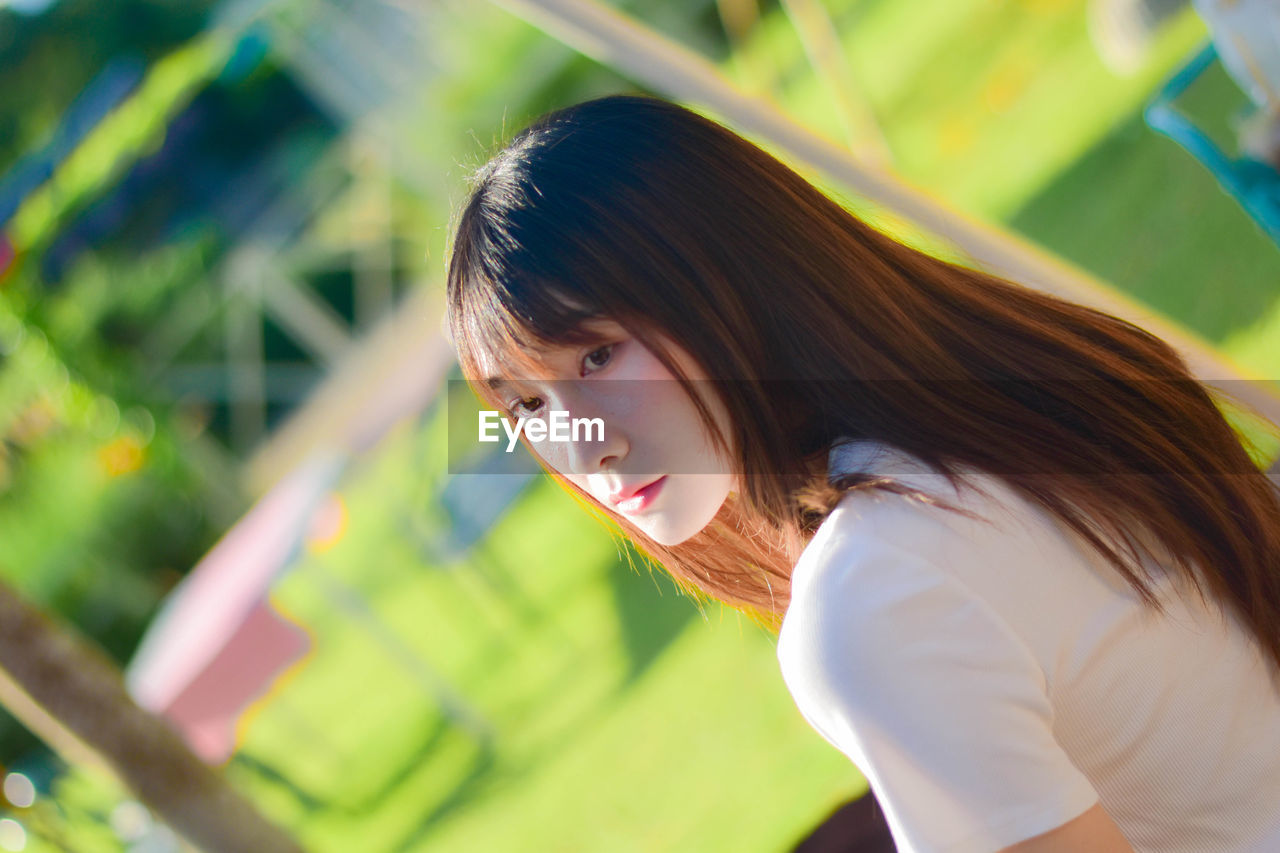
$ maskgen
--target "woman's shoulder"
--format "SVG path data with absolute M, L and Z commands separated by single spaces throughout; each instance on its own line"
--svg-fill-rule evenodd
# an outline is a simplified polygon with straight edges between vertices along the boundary
M 783 679 L 800 713 L 825 739 L 848 756 L 862 770 L 893 817 L 899 835 L 934 849 L 998 849 L 1056 826 L 1098 801 L 1092 786 L 1063 754 L 1052 735 L 1053 714 L 1045 671 L 1033 646 L 1012 622 L 990 579 L 1002 573 L 1019 574 L 1017 563 L 1031 558 L 1016 525 L 1000 524 L 999 499 L 953 489 L 944 475 L 891 447 L 861 444 L 839 451 L 841 465 L 863 464 L 865 469 L 995 517 L 996 531 L 983 535 L 981 523 L 904 495 L 868 489 L 847 494 L 819 528 L 794 569 L 791 599 L 776 646 Z
M 963 728 L 975 739 L 995 735 L 982 715 L 991 707 L 1038 707 L 1044 703 L 1047 680 L 1033 646 L 1008 617 L 1006 605 L 993 594 L 989 578 L 1006 570 L 1016 575 L 1016 533 L 1010 530 L 980 539 L 978 523 L 904 495 L 867 490 L 846 495 L 823 523 L 793 569 L 791 599 L 778 636 L 777 655 L 784 682 L 805 719 L 857 762 L 875 768 L 882 737 L 896 743 L 925 743 L 945 727 L 943 717 L 957 713 L 956 697 L 967 696 Z M 925 491 L 942 492 L 947 479 L 888 447 L 859 447 L 862 460 L 876 462 L 873 470 Z M 977 498 L 953 490 L 945 496 L 968 507 L 996 511 Z
M 983 547 L 994 537 L 1004 541 L 1023 532 L 1038 519 L 1030 517 L 1029 507 L 994 477 L 965 468 L 959 481 L 954 481 L 913 454 L 881 441 L 863 439 L 838 441 L 830 451 L 829 476 L 855 472 L 887 477 L 897 484 L 920 494 L 903 494 L 876 488 L 855 489 L 844 496 L 816 531 L 793 570 L 792 588 L 838 583 L 852 573 L 874 573 L 886 563 L 885 551 L 897 551 L 899 558 L 911 557 L 920 569 L 947 572 L 958 568 L 961 552 Z M 972 518 L 952 511 L 938 501 L 975 514 Z M 890 573 L 879 580 L 890 583 L 899 575 Z
M 892 667 L 900 656 L 915 654 L 925 643 L 937 648 L 975 641 L 1003 645 L 1011 660 L 1027 652 L 1048 667 L 1082 623 L 1101 609 L 1127 610 L 1137 605 L 1132 589 L 1066 528 L 1000 478 L 967 467 L 957 487 L 942 473 L 911 454 L 881 442 L 857 441 L 833 446 L 831 473 L 855 470 L 882 475 L 975 514 L 972 518 L 911 495 L 861 488 L 846 494 L 818 529 L 792 570 L 790 601 L 779 632 L 779 659 L 795 671 L 834 664 L 846 668 L 859 664 L 850 657 L 868 658 L 859 665 Z
M 982 520 L 971 519 L 916 496 L 871 488 L 854 490 L 844 496 L 819 527 L 792 569 L 791 600 L 783 622 L 783 633 L 793 633 L 821 623 L 840 629 L 846 642 L 854 642 L 853 631 L 869 646 L 887 640 L 879 633 L 910 633 L 929 608 L 931 596 L 952 597 L 957 591 L 972 592 L 972 578 L 966 578 L 966 567 L 975 557 L 986 561 L 1002 559 L 1013 531 L 1011 509 L 981 476 L 969 481 L 984 488 L 981 492 L 955 485 L 939 471 L 910 454 L 884 442 L 862 440 L 837 444 L 831 451 L 831 475 L 855 471 L 890 477 L 894 482 L 978 514 Z M 995 538 L 980 527 L 989 523 L 996 525 Z M 1004 539 L 1004 547 L 991 547 Z

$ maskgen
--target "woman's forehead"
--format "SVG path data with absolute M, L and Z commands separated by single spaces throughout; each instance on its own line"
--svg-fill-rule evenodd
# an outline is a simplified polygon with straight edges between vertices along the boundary
M 538 345 L 520 346 L 510 345 L 495 351 L 486 349 L 476 353 L 475 358 L 477 372 L 482 380 L 491 388 L 506 382 L 514 382 L 524 379 L 540 379 L 553 378 L 556 362 L 563 352 L 574 348 L 569 345 Z
M 574 329 L 574 341 L 561 343 L 551 342 L 506 340 L 475 348 L 472 353 L 477 375 L 491 388 L 507 382 L 555 378 L 556 371 L 563 367 L 561 361 L 577 352 L 582 346 L 609 343 L 612 338 L 628 334 L 627 328 L 616 320 L 599 315 L 581 320 Z

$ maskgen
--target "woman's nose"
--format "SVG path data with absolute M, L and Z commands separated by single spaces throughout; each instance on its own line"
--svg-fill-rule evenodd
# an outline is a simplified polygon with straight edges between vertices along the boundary
M 571 438 L 565 445 L 572 474 L 589 474 L 617 467 L 626 456 L 627 444 L 625 437 L 616 423 L 599 416 L 588 416 L 572 413 L 571 418 Z

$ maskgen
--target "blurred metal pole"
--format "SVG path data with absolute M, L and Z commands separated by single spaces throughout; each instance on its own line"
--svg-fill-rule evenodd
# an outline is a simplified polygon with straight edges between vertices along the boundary
M 872 108 L 862 89 L 851 82 L 852 76 L 838 32 L 820 0 L 781 0 L 781 5 L 801 40 L 814 72 L 825 85 L 834 101 L 852 152 L 871 166 L 882 169 L 892 168 L 893 156 Z
M 242 248 L 237 254 L 237 259 L 225 281 L 227 309 L 224 320 L 225 355 L 230 386 L 234 389 L 230 428 L 232 445 L 237 452 L 244 453 L 256 444 L 266 431 L 267 411 L 264 366 L 262 283 L 266 261 L 264 253 Z
M 771 97 L 774 93 L 781 75 L 778 61 L 769 51 L 756 50 L 748 54 L 744 47 L 758 23 L 760 15 L 757 0 L 716 0 L 717 10 L 729 43 L 730 53 L 728 61 L 734 68 L 735 75 L 744 83 L 746 88 L 762 97 Z
M 596 0 L 491 0 L 578 51 L 671 98 L 715 111 L 740 132 L 754 134 L 790 152 L 795 158 L 843 182 L 859 194 L 948 241 L 983 268 L 1008 279 L 1127 319 L 1163 338 L 1182 354 L 1194 376 L 1280 425 L 1280 392 L 1271 381 L 1233 362 L 1198 335 L 1041 248 L 972 217 L 894 175 L 860 165 L 848 151 L 814 134 L 774 105 L 740 91 L 711 61 Z
M 304 349 L 320 364 L 330 367 L 339 362 L 352 346 L 352 332 L 344 318 L 309 286 L 294 279 L 283 269 L 273 263 L 263 267 L 262 308 L 275 324 Z
M 355 294 L 354 326 L 364 332 L 392 310 L 394 303 L 395 252 L 394 247 L 392 157 L 389 143 L 373 134 L 351 133 L 347 144 L 352 173 L 368 195 L 363 204 L 355 206 L 352 215 L 351 230 L 355 244 L 352 251 L 352 269 Z

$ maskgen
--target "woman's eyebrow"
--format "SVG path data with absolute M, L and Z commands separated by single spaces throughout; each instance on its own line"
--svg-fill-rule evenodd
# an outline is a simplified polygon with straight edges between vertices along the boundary
M 571 344 L 567 343 L 556 346 L 536 346 L 528 348 L 531 358 L 530 365 L 547 367 L 565 352 L 583 346 L 607 342 L 617 335 L 606 329 L 590 329 L 581 324 L 573 329 L 580 341 Z M 500 376 L 489 376 L 483 382 L 491 390 L 498 390 L 511 384 L 513 381 Z M 517 379 L 516 382 L 528 380 Z

